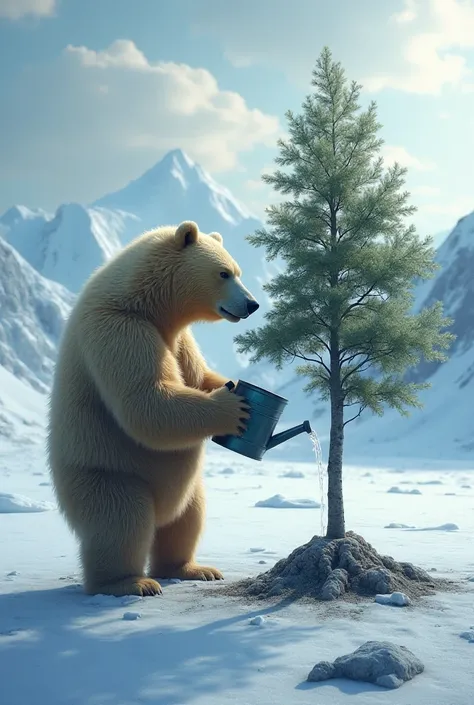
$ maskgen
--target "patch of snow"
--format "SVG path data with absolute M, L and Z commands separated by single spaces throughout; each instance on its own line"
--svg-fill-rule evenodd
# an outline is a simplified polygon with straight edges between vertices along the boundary
M 281 478 L 300 479 L 305 477 L 304 473 L 300 471 L 293 469 L 291 469 L 284 472 L 280 475 Z
M 427 527 L 421 528 L 415 528 L 412 530 L 419 531 L 447 531 L 445 532 L 458 531 L 460 527 L 454 523 L 446 523 L 438 526 Z
M 22 495 L 13 493 L 0 493 L 0 514 L 23 513 L 33 513 L 49 511 L 56 508 L 53 503 L 49 502 L 34 500 Z
M 404 490 L 398 487 L 398 486 L 394 486 L 387 490 L 387 493 L 395 494 L 414 495 L 420 495 L 422 494 L 420 490 L 416 489 L 408 490 Z
M 259 615 L 256 616 L 250 619 L 249 624 L 250 622 L 250 625 L 258 626 L 262 626 L 264 625 L 266 620 L 263 616 Z
M 137 602 L 141 602 L 144 598 L 134 595 L 129 595 L 121 597 L 117 597 L 110 595 L 102 594 L 98 593 L 98 594 L 88 596 L 82 601 L 86 605 L 108 607 L 114 607 L 118 605 L 123 606 L 129 605 Z
M 141 618 L 141 613 L 128 611 L 123 614 L 123 620 L 128 621 L 134 621 Z
M 305 498 L 301 499 L 286 499 L 282 494 L 277 494 L 264 500 L 260 500 L 255 503 L 255 507 L 280 508 L 292 508 L 296 509 L 311 508 L 320 508 L 320 503 L 314 500 Z
M 405 594 L 401 592 L 394 592 L 390 594 L 379 594 L 375 596 L 375 602 L 379 604 L 386 605 L 391 605 L 401 607 L 410 605 L 411 601 L 409 597 Z

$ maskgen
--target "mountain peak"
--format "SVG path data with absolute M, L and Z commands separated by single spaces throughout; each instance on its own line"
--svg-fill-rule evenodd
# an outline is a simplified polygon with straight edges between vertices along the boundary
M 173 166 L 178 165 L 182 168 L 186 168 L 191 169 L 196 166 L 195 162 L 193 161 L 185 151 L 179 148 L 176 148 L 166 153 L 163 157 L 155 166 L 161 165 L 166 166 Z
M 227 188 L 216 182 L 208 172 L 190 158 L 184 150 L 177 148 L 165 154 L 163 158 L 142 174 L 117 191 L 108 194 L 93 203 L 92 208 L 98 207 L 129 212 L 139 216 L 145 229 L 155 227 L 159 224 L 176 223 L 186 219 L 196 220 L 203 231 L 220 229 L 226 224 L 236 226 L 248 221 L 249 228 L 253 229 L 255 223 L 249 223 L 257 220 L 231 193 Z
M 139 177 L 133 180 L 129 185 L 135 184 L 135 188 L 140 189 L 152 188 L 156 186 L 163 187 L 165 182 L 171 180 L 176 180 L 181 183 L 182 187 L 186 189 L 189 183 L 195 183 L 205 177 L 205 172 L 181 149 L 174 149 L 164 155 L 164 157 L 147 170 Z
M 21 205 L 14 205 L 7 210 L 0 218 L 0 224 L 9 227 L 20 221 L 25 221 L 37 218 L 44 218 L 49 215 L 41 209 L 31 209 Z

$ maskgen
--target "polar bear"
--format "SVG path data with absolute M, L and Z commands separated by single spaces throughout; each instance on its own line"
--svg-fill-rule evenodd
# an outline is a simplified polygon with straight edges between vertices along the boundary
M 205 503 L 201 469 L 206 440 L 213 435 L 242 434 L 250 412 L 245 400 L 224 386 L 228 379 L 208 368 L 189 327 L 193 322 L 227 320 L 235 323 L 255 312 L 260 306 L 241 281 L 241 268 L 225 249 L 220 233 L 203 234 L 194 221 L 184 221 L 176 227 L 166 226 L 144 233 L 92 274 L 80 294 L 67 323 L 59 349 L 50 400 L 47 447 L 53 485 L 60 511 L 79 542 L 86 594 L 153 595 L 162 593 L 158 578 L 211 580 L 223 578 L 218 569 L 196 564 L 195 552 L 204 523 Z

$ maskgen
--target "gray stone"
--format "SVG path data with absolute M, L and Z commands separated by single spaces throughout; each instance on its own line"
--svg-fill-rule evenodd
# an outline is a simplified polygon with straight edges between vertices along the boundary
M 474 643 L 474 627 L 471 627 L 468 631 L 462 632 L 460 635 L 461 638 L 465 639 L 470 643 Z
M 335 665 L 327 661 L 323 661 L 316 664 L 313 668 L 308 677 L 308 681 L 318 682 L 335 678 Z
M 403 683 L 413 678 L 424 671 L 424 665 L 414 654 L 405 647 L 388 642 L 368 641 L 352 653 L 337 658 L 332 664 L 325 661 L 316 664 L 309 674 L 307 680 L 313 682 L 318 682 L 334 678 L 347 678 L 352 680 L 372 683 L 382 687 L 392 689 L 400 687 Z

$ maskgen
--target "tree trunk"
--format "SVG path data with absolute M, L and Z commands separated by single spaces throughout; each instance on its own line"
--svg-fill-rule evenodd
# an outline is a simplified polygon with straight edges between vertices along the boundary
M 342 474 L 342 468 L 344 433 L 344 397 L 342 392 L 340 362 L 339 341 L 338 331 L 335 325 L 331 332 L 330 347 L 331 372 L 330 380 L 331 420 L 330 439 L 328 463 L 328 524 L 326 537 L 330 539 L 344 538 L 345 532 Z
M 342 467 L 344 432 L 344 397 L 342 391 L 340 361 L 340 351 L 339 328 L 341 323 L 339 306 L 335 301 L 331 318 L 330 347 L 330 382 L 331 420 L 330 441 L 328 463 L 328 525 L 326 535 L 327 539 L 339 539 L 345 537 L 345 528 L 342 479 Z M 331 252 L 335 255 L 338 247 L 337 243 L 338 227 L 336 214 L 337 210 L 334 202 L 331 206 Z M 335 270 L 331 271 L 330 282 L 331 289 L 337 289 L 339 282 L 339 272 L 336 257 L 335 260 Z
M 335 398 L 331 400 L 331 424 L 328 466 L 328 523 L 326 537 L 330 539 L 344 538 L 345 534 L 345 526 L 343 496 L 342 471 L 343 448 L 344 436 L 343 414 L 344 410 L 342 394 L 334 394 Z

